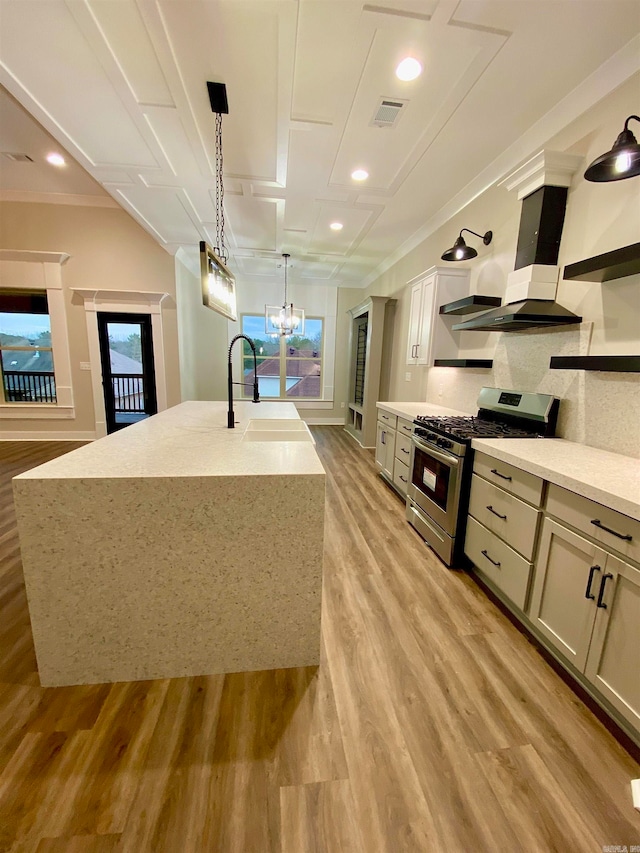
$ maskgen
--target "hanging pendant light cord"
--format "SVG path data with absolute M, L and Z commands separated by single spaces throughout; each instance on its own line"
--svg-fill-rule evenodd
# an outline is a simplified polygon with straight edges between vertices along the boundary
M 215 251 L 219 258 L 226 264 L 228 263 L 228 256 L 226 248 L 224 210 L 223 164 L 222 141 L 222 114 L 216 112 L 215 128 L 216 183 L 215 189 L 216 221 L 216 235 L 217 245 Z
M 284 305 L 286 308 L 287 302 L 287 270 L 289 254 L 282 254 L 285 262 L 284 271 Z

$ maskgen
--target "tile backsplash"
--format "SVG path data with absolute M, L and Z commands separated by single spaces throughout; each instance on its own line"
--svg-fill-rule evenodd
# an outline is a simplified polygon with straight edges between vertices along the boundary
M 593 323 L 587 322 L 574 326 L 500 334 L 495 349 L 493 370 L 433 368 L 428 371 L 425 401 L 474 413 L 477 409 L 477 399 L 480 387 L 487 386 L 551 394 L 561 399 L 557 435 L 565 439 L 640 459 L 640 375 L 572 370 L 548 370 L 551 356 L 588 355 Z

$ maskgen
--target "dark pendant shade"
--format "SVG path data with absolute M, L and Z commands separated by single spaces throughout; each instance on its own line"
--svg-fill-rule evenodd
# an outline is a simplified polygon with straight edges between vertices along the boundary
M 628 128 L 628 124 L 631 118 L 640 122 L 640 117 L 632 115 L 626 119 L 623 131 L 618 136 L 611 150 L 601 155 L 593 161 L 586 171 L 584 176 L 586 180 L 593 182 L 608 182 L 626 179 L 640 174 L 640 147 L 634 135 Z
M 491 230 L 482 235 L 467 229 L 463 228 L 460 233 L 453 246 L 442 254 L 441 259 L 447 261 L 460 261 L 472 259 L 477 256 L 477 251 L 472 247 L 468 246 L 462 236 L 462 232 L 466 231 L 482 239 L 485 245 L 489 245 L 493 235 Z

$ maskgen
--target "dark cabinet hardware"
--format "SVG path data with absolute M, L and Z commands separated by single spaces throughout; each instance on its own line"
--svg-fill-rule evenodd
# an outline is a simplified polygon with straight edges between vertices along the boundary
M 601 567 L 597 565 L 594 565 L 590 567 L 588 580 L 585 592 L 585 599 L 595 600 L 595 596 L 591 592 L 591 586 L 595 572 L 596 571 L 601 571 Z
M 481 552 L 483 556 L 491 562 L 494 566 L 499 567 L 500 567 L 501 563 L 493 560 L 488 554 L 486 550 L 482 550 Z
M 401 475 L 400 474 L 400 478 L 403 482 L 407 483 L 408 482 L 406 478 Z
M 625 541 L 632 541 L 632 535 L 626 534 L 622 534 L 608 527 L 601 523 L 599 519 L 593 519 L 590 523 L 599 528 Z
M 410 455 L 410 451 L 404 448 L 401 449 L 403 453 Z
M 491 469 L 491 473 L 492 473 L 508 481 L 511 481 L 513 477 L 502 474 L 495 469 Z
M 607 579 L 613 578 L 613 575 L 610 573 L 605 573 L 602 578 L 598 595 L 597 606 L 602 609 L 607 609 L 607 605 L 603 601 L 604 592 Z
M 386 444 L 385 437 L 385 430 L 381 431 L 381 444 L 384 445 Z
M 403 424 L 402 429 L 409 432 L 412 432 L 412 427 L 408 427 L 404 425 Z
M 487 505 L 486 508 L 487 509 L 493 514 L 499 518 L 503 520 L 507 520 L 507 516 L 499 513 L 490 505 Z

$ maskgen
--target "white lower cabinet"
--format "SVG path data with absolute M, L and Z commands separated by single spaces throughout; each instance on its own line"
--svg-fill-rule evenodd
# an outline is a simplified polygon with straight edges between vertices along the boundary
M 530 612 L 530 621 L 556 650 L 590 681 L 598 692 L 603 695 L 633 727 L 640 730 L 640 570 L 630 565 L 550 518 L 546 518 L 543 527 Z
M 382 472 L 391 480 L 393 479 L 393 470 L 395 454 L 395 443 L 396 433 L 395 429 L 391 429 L 378 420 L 377 427 L 376 454 L 375 459 Z

